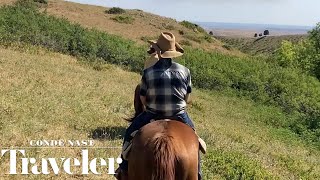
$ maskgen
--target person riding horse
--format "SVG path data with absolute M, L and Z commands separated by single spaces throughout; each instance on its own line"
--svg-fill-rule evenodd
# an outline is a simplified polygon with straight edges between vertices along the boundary
M 145 108 L 144 111 L 133 119 L 131 124 L 127 129 L 125 133 L 123 147 L 123 153 L 129 148 L 133 138 L 132 134 L 147 124 L 152 120 L 161 118 L 179 120 L 189 126 L 195 131 L 195 128 L 193 123 L 186 111 L 186 106 L 190 99 L 190 94 L 192 91 L 192 87 L 190 70 L 184 66 L 173 61 L 172 58 L 178 57 L 184 55 L 184 50 L 175 40 L 175 36 L 171 33 L 167 32 L 163 32 L 157 41 L 148 41 L 151 45 L 150 50 L 147 52 L 153 56 L 146 62 L 141 81 L 139 94 L 141 101 Z M 121 156 L 123 160 L 116 173 L 126 173 L 128 170 L 128 162 L 122 152 Z M 198 179 L 201 180 L 200 162 L 199 160 L 198 169 Z

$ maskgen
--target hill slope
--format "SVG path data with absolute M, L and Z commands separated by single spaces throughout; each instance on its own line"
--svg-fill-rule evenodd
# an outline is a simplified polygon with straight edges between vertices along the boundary
M 133 109 L 131 100 L 134 87 L 139 81 L 139 74 L 124 71 L 112 65 L 104 64 L 89 65 L 81 63 L 72 57 L 37 49 L 31 47 L 20 52 L 0 48 L 0 92 L 1 146 L 28 146 L 28 141 L 32 139 L 79 139 L 96 138 L 94 147 L 121 146 L 121 135 L 127 125 L 122 118 L 130 116 Z M 266 126 L 261 122 L 265 119 L 274 118 L 279 111 L 275 109 L 268 110 L 264 107 L 245 100 L 224 96 L 217 92 L 207 92 L 195 90 L 193 104 L 189 111 L 199 133 L 208 143 L 209 153 L 203 157 L 203 169 L 205 179 L 224 179 L 228 177 L 233 179 L 245 176 L 245 179 L 254 178 L 258 179 L 267 178 L 293 179 L 298 177 L 310 179 L 320 178 L 319 152 L 311 149 L 306 146 L 297 138 L 286 130 L 277 130 Z M 68 155 L 72 157 L 79 157 L 79 149 L 46 149 L 39 148 L 27 150 L 36 157 L 46 157 L 50 156 L 59 157 Z M 95 156 L 104 157 L 116 157 L 121 149 L 91 149 Z M 47 178 L 50 176 L 29 176 L 33 179 Z M 54 179 L 64 179 L 69 176 L 61 175 Z M 111 176 L 105 175 L 105 178 L 112 179 Z M 77 179 L 82 176 L 70 176 Z M 96 175 L 88 178 L 97 179 Z
M 78 23 L 84 27 L 93 28 L 126 38 L 137 42 L 141 44 L 146 44 L 146 39 L 155 39 L 159 36 L 160 32 L 169 31 L 174 33 L 178 41 L 183 45 L 189 45 L 196 48 L 203 48 L 207 50 L 215 50 L 227 54 L 239 55 L 242 56 L 243 54 L 236 50 L 228 50 L 223 47 L 223 43 L 211 37 L 206 33 L 199 32 L 192 29 L 187 28 L 174 19 L 163 17 L 136 9 L 134 10 L 128 10 L 123 14 L 119 14 L 122 16 L 128 16 L 134 19 L 132 23 L 120 23 L 112 19 L 113 18 L 119 16 L 116 14 L 109 14 L 104 11 L 111 9 L 105 7 L 97 6 L 68 2 L 61 0 L 49 0 L 47 5 L 42 5 L 42 10 L 47 12 L 48 14 L 65 18 L 72 22 Z M 0 5 L 11 4 L 17 0 L 5 0 L 0 2 Z
M 236 48 L 242 52 L 252 55 L 273 55 L 278 48 L 280 48 L 282 41 L 287 40 L 285 41 L 290 41 L 294 43 L 296 43 L 302 40 L 307 38 L 307 35 L 284 35 L 280 36 L 267 36 L 260 38 L 235 37 L 219 36 L 215 36 L 215 39 L 216 38 L 232 47 Z

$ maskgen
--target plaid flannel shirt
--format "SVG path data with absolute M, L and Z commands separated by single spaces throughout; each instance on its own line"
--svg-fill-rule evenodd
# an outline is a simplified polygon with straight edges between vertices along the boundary
M 191 77 L 189 69 L 179 64 L 171 61 L 173 59 L 160 59 L 155 65 L 143 71 L 140 94 L 142 96 L 146 96 L 146 110 L 163 116 L 172 116 L 184 113 L 186 105 L 185 96 L 192 91 L 191 84 Z

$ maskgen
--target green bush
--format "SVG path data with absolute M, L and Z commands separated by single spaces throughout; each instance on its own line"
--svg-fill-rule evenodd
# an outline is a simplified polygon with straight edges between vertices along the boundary
M 315 48 L 312 45 L 309 41 L 305 40 L 295 44 L 289 41 L 283 41 L 282 44 L 281 48 L 277 51 L 278 55 L 278 62 L 281 66 L 285 67 L 289 67 L 298 68 L 305 72 L 308 72 L 314 75 L 317 57 Z
M 174 30 L 175 28 L 172 24 L 168 24 L 164 23 L 162 24 L 163 28 L 165 28 L 167 30 Z
M 203 50 L 198 50 L 186 48 L 186 54 L 180 58 L 181 62 L 191 69 L 193 77 L 193 82 L 195 86 L 205 89 L 218 90 L 232 90 L 232 92 L 240 96 L 250 97 L 254 101 L 270 105 L 274 105 L 282 108 L 285 113 L 296 114 L 300 117 L 299 121 L 289 119 L 285 127 L 304 137 L 310 137 L 310 133 L 314 134 L 313 138 L 308 138 L 308 140 L 317 141 L 317 135 L 315 135 L 318 130 L 320 125 L 320 82 L 310 76 L 301 73 L 297 70 L 292 68 L 283 68 L 274 64 L 270 64 L 259 59 L 234 57 L 217 53 L 208 53 Z
M 232 46 L 228 44 L 224 44 L 223 46 L 222 44 L 222 47 L 228 50 L 231 50 L 232 48 Z
M 182 45 L 187 46 L 191 46 L 192 45 L 190 41 L 186 40 L 181 40 L 179 43 Z
M 117 22 L 127 24 L 132 24 L 134 22 L 134 18 L 130 16 L 126 15 L 119 15 L 117 16 L 110 19 L 112 19 Z
M 318 54 L 319 52 L 320 54 L 320 22 L 319 22 L 314 29 L 312 29 L 309 33 L 309 39 L 312 43 Z
M 111 35 L 95 30 L 91 30 L 84 28 L 77 24 L 72 24 L 67 20 L 58 18 L 41 13 L 34 8 L 30 8 L 28 4 L 19 3 L 14 6 L 6 6 L 0 8 L 0 42 L 3 44 L 8 44 L 17 42 L 41 46 L 48 48 L 52 50 L 68 54 L 89 58 L 97 58 L 105 60 L 107 62 L 117 64 L 135 71 L 140 71 L 143 66 L 143 61 L 146 57 L 145 48 L 136 46 L 134 42 L 126 40 L 117 36 Z
M 203 38 L 204 40 L 210 43 L 212 43 L 214 41 L 212 37 L 208 35 L 205 35 Z
M 203 42 L 203 38 L 199 37 L 197 34 L 193 33 L 188 33 L 182 36 L 185 37 L 187 39 L 191 40 L 200 44 Z
M 48 0 L 34 0 L 34 2 L 36 2 L 44 4 L 48 4 Z
M 315 76 L 316 77 L 320 80 L 320 23 L 318 23 L 316 27 L 312 30 L 309 33 L 308 39 L 300 42 L 296 44 L 290 43 L 292 42 L 286 41 L 282 42 L 282 44 L 281 48 L 277 51 L 277 62 L 280 66 L 287 67 L 292 67 L 297 68 L 303 71 Z
M 108 10 L 106 10 L 106 13 L 111 14 L 122 14 L 126 12 L 124 9 L 117 7 L 113 7 Z
M 180 24 L 189 29 L 195 30 L 202 33 L 206 33 L 206 32 L 203 28 L 196 24 L 192 23 L 188 21 L 184 21 L 180 22 Z
M 318 142 L 320 134 L 320 82 L 315 78 L 292 67 L 282 67 L 275 63 L 268 63 L 258 58 L 244 57 L 236 57 L 215 52 L 208 52 L 204 50 L 185 47 L 186 54 L 179 58 L 179 62 L 187 66 L 192 72 L 193 83 L 196 87 L 211 90 L 220 90 L 227 91 L 235 95 L 249 98 L 257 102 L 282 108 L 284 112 L 296 115 L 300 119 L 288 118 L 287 123 L 281 123 L 282 126 L 295 132 L 309 141 Z M 6 45 L 13 43 L 28 44 L 45 47 L 54 51 L 90 59 L 101 59 L 108 63 L 119 65 L 133 71 L 141 72 L 143 65 L 143 61 L 147 58 L 146 47 L 137 45 L 132 41 L 123 39 L 123 38 L 105 33 L 100 31 L 88 29 L 76 24 L 73 24 L 64 19 L 54 17 L 40 12 L 31 4 L 20 1 L 14 6 L 4 6 L 0 8 L 0 43 Z
M 314 29 L 309 32 L 309 39 L 313 47 L 316 52 L 315 53 L 315 60 L 314 67 L 315 65 L 314 73 L 316 77 L 320 80 L 320 23 L 318 23 Z

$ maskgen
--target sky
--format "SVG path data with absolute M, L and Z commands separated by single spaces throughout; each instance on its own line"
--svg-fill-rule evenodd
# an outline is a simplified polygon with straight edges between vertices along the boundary
M 196 22 L 217 22 L 240 23 L 274 24 L 285 25 L 291 25 L 314 26 L 318 22 L 320 22 L 320 0 L 160 0 L 92 0 L 67 0 L 80 3 L 98 5 L 108 7 L 119 7 L 127 9 L 139 9 L 159 15 L 173 18 L 179 20 L 186 20 Z

